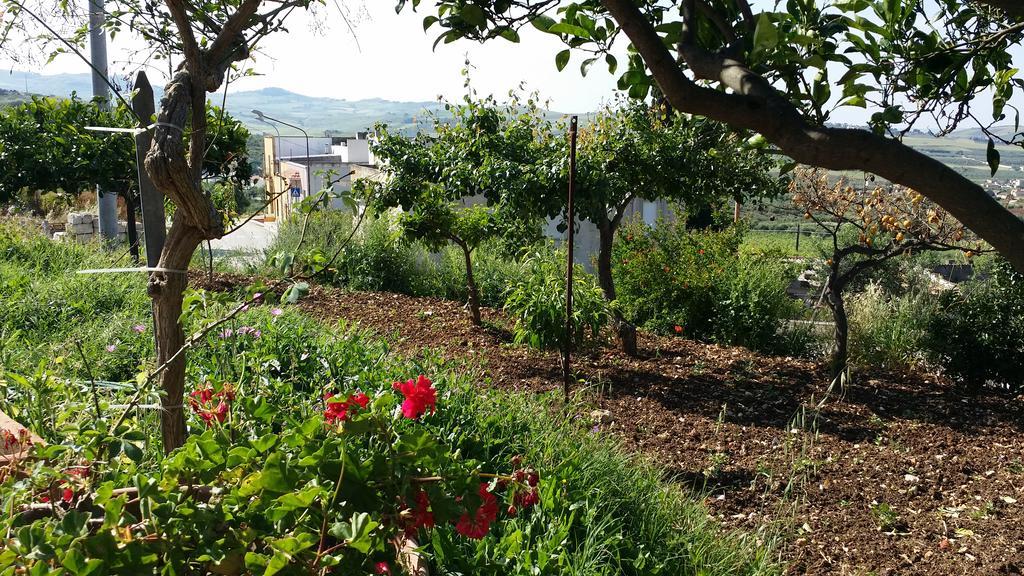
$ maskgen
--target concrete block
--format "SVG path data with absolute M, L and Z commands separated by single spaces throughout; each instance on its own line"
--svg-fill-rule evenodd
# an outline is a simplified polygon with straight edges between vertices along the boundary
M 71 232 L 77 235 L 82 234 L 86 234 L 91 235 L 94 233 L 94 229 L 92 223 L 75 223 L 70 225 L 70 232 Z

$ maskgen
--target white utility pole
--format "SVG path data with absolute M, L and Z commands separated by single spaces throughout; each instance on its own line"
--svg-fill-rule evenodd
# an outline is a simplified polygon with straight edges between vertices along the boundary
M 106 38 L 103 26 L 105 19 L 103 0 L 89 0 L 89 14 L 90 58 L 94 68 L 92 75 L 93 96 L 100 99 L 100 106 L 105 109 L 109 107 L 110 92 L 107 82 L 108 75 Z M 117 201 L 117 191 L 102 191 L 97 187 L 100 235 L 104 238 L 110 240 L 116 240 L 118 236 Z

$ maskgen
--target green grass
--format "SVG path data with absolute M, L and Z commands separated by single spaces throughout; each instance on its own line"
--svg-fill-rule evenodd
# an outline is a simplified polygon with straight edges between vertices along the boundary
M 239 390 L 239 415 L 267 401 L 288 421 L 317 409 L 321 389 L 336 386 L 386 387 L 393 374 L 429 373 L 443 390 L 437 415 L 426 420 L 435 434 L 490 469 L 506 469 L 515 454 L 541 471 L 545 491 L 538 509 L 502 523 L 481 541 L 460 540 L 453 543 L 458 553 L 441 558 L 429 541 L 424 551 L 442 574 L 693 575 L 780 574 L 775 535 L 769 532 L 747 535 L 723 531 L 709 516 L 697 496 L 663 479 L 663 472 L 654 462 L 629 454 L 613 437 L 589 430 L 586 402 L 578 399 L 566 412 L 555 397 L 515 393 L 479 385 L 479 376 L 458 365 L 441 362 L 427 351 L 416 360 L 394 356 L 380 340 L 342 325 L 326 326 L 292 309 L 276 318 L 263 306 L 243 314 L 231 326 L 255 325 L 264 331 L 260 339 L 223 339 L 213 335 L 189 356 L 188 387 L 204 381 L 235 381 Z M 0 227 L 0 407 L 37 431 L 51 444 L 53 457 L 72 462 L 89 454 L 82 451 L 101 421 L 111 421 L 132 389 L 112 387 L 92 392 L 86 374 L 105 380 L 130 380 L 152 357 L 151 332 L 139 334 L 130 329 L 136 323 L 148 326 L 144 278 L 119 275 L 81 276 L 75 270 L 111 264 L 112 257 L 96 246 L 57 244 L 10 227 Z M 94 482 L 110 481 L 115 486 L 132 485 L 140 475 L 159 475 L 162 464 L 154 409 L 141 409 L 124 422 L 133 432 L 118 432 L 141 448 L 134 462 L 121 457 L 96 466 Z M 6 504 L 31 496 L 39 487 L 10 478 L 0 485 L 0 501 Z M 232 303 L 208 298 L 208 306 L 187 320 L 191 327 L 222 312 Z M 75 342 L 81 342 L 90 364 L 89 371 L 77 360 Z M 194 415 L 189 415 L 192 432 L 204 430 Z M 98 398 L 101 417 L 97 420 L 92 396 Z M 443 538 L 447 531 L 434 531 L 434 538 Z M 146 395 L 145 402 L 156 402 L 155 395 Z
M 751 231 L 745 234 L 740 250 L 745 252 L 762 251 L 779 251 L 790 256 L 798 256 L 808 258 L 816 258 L 821 256 L 822 237 L 815 235 L 810 235 L 805 232 L 801 235 L 799 251 L 796 247 L 796 232 L 771 232 Z

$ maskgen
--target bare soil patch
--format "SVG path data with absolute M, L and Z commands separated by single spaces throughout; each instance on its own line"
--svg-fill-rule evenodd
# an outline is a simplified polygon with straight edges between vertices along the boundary
M 930 374 L 869 370 L 857 374 L 841 399 L 833 393 L 817 411 L 829 381 L 818 364 L 798 359 L 761 356 L 746 350 L 640 333 L 640 358 L 632 358 L 607 345 L 577 354 L 574 364 L 578 376 L 593 387 L 593 408 L 608 413 L 582 414 L 580 425 L 610 430 L 628 446 L 651 456 L 665 467 L 666 477 L 704 491 L 709 510 L 727 527 L 750 530 L 767 525 L 783 526 L 788 535 L 782 554 L 792 574 L 1024 574 L 1024 398 L 968 397 L 959 394 L 948 381 Z M 558 355 L 511 345 L 507 319 L 497 310 L 484 310 L 485 327 L 473 327 L 460 303 L 386 293 L 355 293 L 315 286 L 300 306 L 307 313 L 331 322 L 342 318 L 380 334 L 401 354 L 416 356 L 429 349 L 479 365 L 494 386 L 541 391 L 557 389 L 561 383 Z

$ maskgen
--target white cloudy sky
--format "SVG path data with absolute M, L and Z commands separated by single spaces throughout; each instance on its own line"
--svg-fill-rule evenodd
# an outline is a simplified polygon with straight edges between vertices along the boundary
M 578 70 L 582 56 L 574 53 L 570 64 L 561 74 L 554 67 L 554 55 L 565 46 L 556 37 L 544 34 L 528 26 L 521 30 L 522 42 L 516 45 L 500 39 L 482 45 L 464 40 L 431 49 L 439 29 L 422 31 L 422 13 L 412 13 L 408 8 L 400 14 L 394 12 L 394 0 L 328 0 L 317 19 L 299 11 L 288 21 L 290 32 L 268 37 L 253 65 L 260 76 L 242 79 L 231 86 L 231 91 L 276 86 L 301 94 L 349 99 L 378 98 L 393 100 L 433 100 L 440 95 L 453 100 L 464 94 L 462 71 L 467 56 L 473 65 L 473 83 L 479 93 L 501 96 L 525 81 L 528 89 L 550 99 L 552 109 L 564 112 L 590 112 L 615 96 L 615 79 L 599 61 L 584 78 Z M 109 44 L 112 74 L 136 70 L 138 62 L 126 62 L 133 47 L 131 40 L 120 35 Z M 89 71 L 88 67 L 74 56 L 66 55 L 36 72 L 51 73 Z M 865 123 L 867 114 L 861 109 L 842 108 L 832 116 L 834 122 Z M 346 6 L 355 34 L 342 22 L 336 2 Z M 983 117 L 990 108 L 986 98 L 978 98 L 978 111 Z M 754 0 L 755 9 L 771 9 L 772 0 Z M 0 66 L 22 68 L 0 60 Z
M 290 32 L 277 34 L 265 40 L 253 66 L 262 76 L 242 79 L 231 86 L 231 90 L 245 90 L 273 86 L 304 94 L 348 99 L 381 98 L 392 100 L 432 100 L 441 95 L 454 99 L 464 93 L 462 71 L 467 55 L 474 67 L 473 82 L 478 92 L 502 95 L 525 80 L 530 90 L 537 90 L 552 101 L 553 108 L 564 111 L 586 111 L 594 109 L 614 95 L 615 81 L 604 66 L 594 65 L 585 79 L 579 72 L 580 56 L 575 55 L 568 68 L 559 74 L 554 65 L 554 55 L 564 47 L 556 38 L 528 27 L 522 30 L 522 42 L 518 45 L 500 39 L 484 44 L 461 41 L 431 49 L 439 27 L 424 33 L 421 22 L 424 13 L 414 14 L 408 9 L 396 15 L 393 0 L 356 0 L 348 4 L 358 6 L 350 19 L 355 29 L 355 36 L 343 22 L 333 2 L 329 0 L 319 20 L 327 23 L 326 30 L 315 30 L 311 16 L 297 12 L 289 22 Z M 112 74 L 130 68 L 125 62 L 131 46 L 127 39 L 120 36 L 108 44 Z M 38 71 L 43 73 L 88 72 L 88 67 L 74 56 L 65 55 Z

